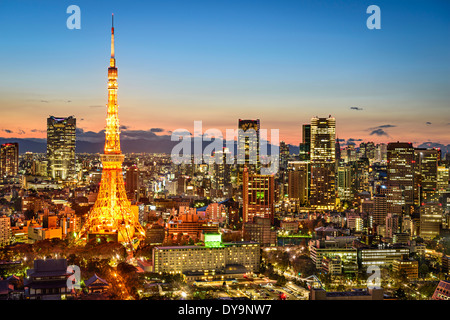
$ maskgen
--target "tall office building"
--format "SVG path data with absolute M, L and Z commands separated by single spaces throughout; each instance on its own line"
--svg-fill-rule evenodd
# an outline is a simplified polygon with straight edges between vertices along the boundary
M 279 150 L 280 164 L 279 166 L 282 171 L 283 171 L 287 169 L 288 162 L 290 154 L 289 145 L 287 144 L 283 141 L 281 141 L 280 144 L 280 152 Z
M 387 194 L 388 208 L 388 212 L 400 214 L 410 212 L 410 208 L 414 203 L 414 177 L 415 155 L 414 149 L 412 143 L 406 143 L 396 142 L 394 143 L 389 143 L 387 147 L 387 186 L 388 190 Z
M 376 148 L 374 143 L 372 142 L 363 142 L 361 143 L 360 144 L 360 158 L 366 158 L 372 161 L 373 160 L 375 159 L 376 155 Z
M 309 200 L 309 169 L 310 165 L 309 161 L 288 161 L 288 196 L 291 201 L 298 201 L 301 206 L 306 205 Z
M 355 198 L 352 190 L 353 180 L 354 180 L 353 169 L 351 165 L 347 163 L 340 163 L 337 170 L 337 190 L 338 196 L 341 201 L 351 201 Z
M 329 116 L 328 118 L 323 118 L 313 117 L 311 120 L 311 161 L 316 161 L 333 162 L 334 164 L 335 158 L 336 127 L 336 121 L 334 117 Z
M 223 150 L 215 152 L 214 157 L 215 160 L 213 165 L 214 171 L 214 188 L 222 190 L 224 195 L 228 194 L 230 190 L 231 186 L 231 178 L 232 164 L 227 164 L 226 157 L 231 154 L 228 148 L 223 147 Z
M 360 158 L 352 163 L 353 170 L 354 174 L 354 177 L 352 189 L 354 195 L 356 196 L 360 193 L 365 192 L 369 192 L 370 187 L 369 180 L 369 169 L 370 167 L 368 158 Z
M 238 119 L 238 127 L 239 131 L 238 136 L 238 162 L 240 158 L 241 153 L 244 157 L 244 164 L 239 165 L 240 173 L 244 172 L 243 171 L 243 167 L 248 167 L 251 173 L 260 173 L 259 145 L 260 131 L 260 119 L 251 120 Z
M 437 201 L 438 195 L 437 189 L 438 173 L 438 165 L 441 157 L 441 153 L 439 149 L 435 149 L 415 148 L 415 167 L 414 196 L 415 204 L 418 205 L 423 202 L 430 202 Z
M 311 183 L 310 202 L 311 206 L 320 209 L 334 209 L 336 200 L 335 193 L 335 175 L 336 167 L 335 158 L 336 154 L 335 150 L 336 134 L 335 135 L 336 123 L 335 118 L 330 116 L 327 118 L 321 118 L 315 117 L 311 119 Z
M 450 173 L 450 169 L 444 166 L 439 166 L 437 170 L 437 189 L 439 193 L 443 193 L 447 191 L 449 187 Z
M 387 145 L 383 143 L 381 144 L 377 144 L 375 150 L 375 161 L 379 162 L 386 161 L 387 159 Z
M 398 215 L 396 214 L 388 213 L 386 217 L 385 228 L 385 236 L 388 238 L 393 238 L 394 234 L 400 232 L 401 230 L 400 219 Z
M 311 125 L 309 124 L 303 124 L 302 129 L 302 141 L 299 146 L 299 160 L 302 161 L 309 161 L 310 159 L 311 136 Z
M 274 220 L 274 175 L 266 175 L 250 174 L 247 168 L 244 168 L 243 177 L 243 191 L 242 195 L 243 199 L 243 222 L 252 222 L 254 217 L 270 218 L 272 224 Z
M 18 174 L 19 156 L 18 158 L 19 151 L 19 147 L 18 143 L 6 143 L 1 145 L 0 154 L 0 171 L 2 176 L 15 176 Z
M 432 239 L 440 234 L 440 231 L 442 223 L 443 209 L 441 204 L 437 203 L 424 203 L 420 208 L 420 237 L 427 239 Z
M 341 148 L 340 144 L 339 139 L 336 139 L 335 144 L 335 156 L 336 162 L 339 162 L 341 159 Z
M 374 224 L 378 226 L 382 225 L 381 226 L 385 225 L 387 213 L 387 200 L 386 195 L 382 194 L 377 194 L 373 196 L 374 202 L 373 221 L 373 225 Z
M 139 190 L 140 185 L 139 184 L 139 170 L 136 165 L 131 165 L 126 171 L 125 187 L 127 195 L 129 200 L 138 200 Z
M 48 171 L 48 176 L 54 179 L 68 180 L 75 179 L 76 174 L 75 165 L 76 126 L 76 119 L 72 116 L 64 118 L 65 117 L 58 117 L 50 116 L 47 120 L 47 149 Z

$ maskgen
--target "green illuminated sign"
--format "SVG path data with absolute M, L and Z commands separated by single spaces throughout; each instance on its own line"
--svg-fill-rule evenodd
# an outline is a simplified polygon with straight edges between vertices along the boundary
M 208 247 L 221 247 L 222 245 L 222 235 L 220 234 L 205 234 L 204 238 L 205 246 Z

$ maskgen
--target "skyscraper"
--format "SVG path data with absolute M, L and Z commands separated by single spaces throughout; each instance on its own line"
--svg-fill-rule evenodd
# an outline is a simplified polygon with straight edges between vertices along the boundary
M 18 157 L 19 151 L 19 147 L 18 143 L 6 143 L 1 145 L 0 154 L 0 171 L 2 176 L 16 176 L 18 173 L 18 166 L 19 162 Z
M 352 187 L 353 185 L 354 175 L 353 168 L 351 164 L 345 163 L 340 163 L 337 170 L 337 192 L 339 197 L 341 201 L 351 201 L 354 199 L 354 195 Z
M 309 161 L 288 161 L 288 196 L 291 201 L 298 201 L 300 205 L 304 206 L 308 203 L 309 199 L 309 168 L 310 164 Z
M 287 169 L 288 162 L 290 153 L 289 146 L 283 141 L 281 141 L 280 144 L 280 150 L 279 154 L 280 160 L 280 169 L 283 171 Z
M 238 127 L 239 131 L 238 136 L 238 161 L 239 159 L 239 154 L 242 154 L 244 162 L 244 164 L 239 166 L 241 175 L 242 174 L 244 166 L 248 168 L 251 173 L 260 173 L 259 145 L 260 129 L 260 119 L 250 120 L 238 119 Z
M 126 189 L 127 195 L 129 200 L 138 200 L 139 192 L 139 170 L 137 166 L 135 165 L 131 165 L 126 171 Z
M 311 161 L 333 162 L 334 165 L 335 157 L 336 127 L 336 121 L 334 117 L 329 116 L 328 118 L 323 118 L 313 117 L 311 120 Z
M 58 117 L 50 116 L 47 120 L 47 149 L 48 171 L 48 176 L 53 179 L 62 180 L 70 180 L 75 179 L 76 174 L 75 165 L 76 128 L 76 120 L 73 116 L 65 117 Z
M 427 239 L 432 239 L 440 234 L 441 224 L 442 226 L 442 221 L 443 209 L 441 204 L 437 203 L 424 203 L 420 208 L 420 237 Z
M 384 226 L 386 221 L 387 211 L 387 200 L 386 195 L 382 194 L 377 194 L 373 196 L 374 202 L 373 223 L 378 226 Z
M 89 215 L 78 236 L 78 240 L 85 239 L 89 240 L 94 239 L 104 238 L 108 240 L 117 241 L 123 244 L 130 249 L 136 248 L 140 240 L 145 239 L 145 232 L 138 220 L 138 216 L 133 212 L 130 202 L 127 198 L 122 172 L 122 164 L 125 156 L 121 153 L 117 93 L 118 86 L 117 81 L 117 71 L 114 47 L 114 26 L 111 27 L 111 52 L 110 65 L 108 69 L 108 98 L 104 153 L 101 157 L 103 167 L 101 183 L 96 202 Z
M 410 212 L 409 208 L 414 204 L 414 168 L 415 162 L 414 149 L 412 143 L 406 143 L 396 142 L 394 143 L 389 143 L 387 147 L 387 159 L 388 163 L 387 168 L 387 186 L 388 190 L 387 194 L 388 212 L 400 214 Z
M 335 175 L 336 167 L 335 158 L 336 154 L 335 149 L 336 136 L 335 132 L 336 124 L 335 118 L 330 116 L 327 118 L 312 117 L 311 122 L 311 186 L 310 205 L 318 209 L 334 209 L 336 200 L 335 193 Z
M 415 204 L 418 205 L 423 202 L 428 202 L 437 201 L 438 195 L 437 189 L 438 187 L 437 183 L 438 179 L 438 169 L 439 161 L 441 157 L 441 153 L 439 149 L 435 149 L 415 148 L 415 166 L 414 189 L 414 196 Z
M 224 195 L 230 193 L 231 181 L 231 164 L 227 164 L 226 161 L 227 155 L 231 154 L 228 148 L 224 148 L 221 150 L 215 152 L 214 157 L 215 160 L 213 165 L 214 171 L 214 187 L 219 190 L 221 190 Z
M 302 161 L 309 161 L 310 159 L 311 136 L 311 125 L 309 124 L 303 124 L 302 129 L 302 143 L 300 143 L 299 148 L 299 160 Z

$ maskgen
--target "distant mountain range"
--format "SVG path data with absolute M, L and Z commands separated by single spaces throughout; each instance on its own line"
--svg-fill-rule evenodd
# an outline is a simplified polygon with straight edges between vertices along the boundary
M 171 153 L 174 146 L 179 142 L 170 141 L 170 136 L 164 135 L 157 139 L 122 139 L 121 142 L 122 153 L 139 153 L 143 152 L 150 153 Z M 21 154 L 26 152 L 41 153 L 46 153 L 46 139 L 28 138 L 0 138 L 0 144 L 12 142 L 16 142 L 19 143 L 19 151 Z M 76 153 L 103 153 L 104 141 L 94 142 L 81 140 L 77 140 L 76 145 Z M 427 142 L 419 145 L 416 147 L 423 148 L 440 148 L 443 156 L 447 153 L 450 153 L 450 145 L 444 145 L 439 143 Z M 299 151 L 299 147 L 294 145 L 289 145 L 291 155 L 292 154 L 298 154 Z M 203 141 L 203 148 L 211 143 Z

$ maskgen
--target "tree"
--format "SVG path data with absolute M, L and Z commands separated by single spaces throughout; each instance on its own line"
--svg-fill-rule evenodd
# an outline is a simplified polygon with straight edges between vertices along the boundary
M 418 272 L 420 276 L 420 277 L 425 278 L 426 276 L 429 272 L 429 268 L 427 264 L 426 263 L 422 263 L 419 267 Z
M 286 278 L 284 277 L 286 276 L 280 275 L 282 276 L 278 276 L 277 281 L 277 285 L 280 286 L 285 286 L 287 282 Z
M 406 296 L 405 291 L 401 288 L 399 288 L 393 292 L 394 296 L 395 297 L 400 300 L 406 300 Z

